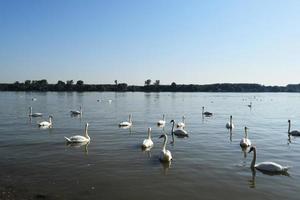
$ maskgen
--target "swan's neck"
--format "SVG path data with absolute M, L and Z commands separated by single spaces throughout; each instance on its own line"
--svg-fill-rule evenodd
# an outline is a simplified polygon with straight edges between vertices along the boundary
M 129 123 L 132 123 L 132 118 L 130 114 L 129 117 Z
M 30 107 L 29 110 L 29 115 L 32 115 L 32 107 Z
M 230 117 L 230 126 L 232 126 L 232 117 Z
M 291 123 L 289 121 L 288 130 L 288 134 L 290 134 Z
M 172 124 L 172 128 L 171 132 L 172 136 L 174 132 L 174 127 L 175 123 L 173 120 Z
M 148 139 L 151 139 L 151 131 L 152 130 L 148 129 Z
M 204 114 L 204 107 L 202 107 L 202 114 Z
M 167 139 L 167 135 L 165 135 L 164 139 L 163 148 L 164 153 L 166 150 Z
M 80 110 L 79 110 L 81 114 L 82 112 L 82 107 L 80 105 Z
M 251 168 L 254 169 L 255 168 L 256 156 L 256 150 L 254 147 L 253 154 L 253 158 L 251 164 Z
M 49 123 L 52 124 L 52 117 L 49 117 Z
M 185 118 L 184 116 L 182 120 L 183 122 L 184 124 L 185 122 Z
M 88 134 L 88 126 L 86 126 L 85 129 L 85 136 L 87 139 L 91 139 L 90 138 Z
M 246 128 L 245 131 L 245 138 L 248 138 L 248 132 Z
M 165 121 L 165 115 L 163 115 L 163 121 Z

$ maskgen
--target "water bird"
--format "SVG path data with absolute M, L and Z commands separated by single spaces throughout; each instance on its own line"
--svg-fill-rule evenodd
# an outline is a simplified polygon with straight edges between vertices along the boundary
M 29 107 L 29 116 L 32 117 L 41 117 L 42 115 L 42 113 L 33 113 L 32 111 L 32 107 Z
M 146 140 L 145 138 L 142 144 L 142 148 L 149 148 L 153 146 L 153 142 L 151 138 L 151 129 L 149 126 L 148 131 L 148 137 Z
M 163 113 L 163 119 L 158 121 L 157 124 L 159 126 L 164 126 L 166 122 L 165 120 L 165 116 Z
M 78 135 L 73 136 L 69 137 L 71 138 L 65 137 L 67 143 L 85 143 L 90 142 L 90 138 L 88 134 L 88 128 L 89 124 L 87 122 L 85 126 L 84 136 Z
M 248 138 L 248 128 L 246 127 L 244 128 L 245 132 L 245 137 L 241 139 L 240 144 L 241 147 L 243 148 L 251 146 L 251 142 Z
M 119 123 L 119 126 L 122 127 L 128 127 L 132 126 L 132 116 L 130 113 L 129 117 L 129 121 L 128 122 L 126 121 Z
M 202 107 L 202 115 L 206 117 L 210 117 L 214 114 L 213 113 L 206 111 L 203 110 L 206 108 Z
M 164 138 L 163 147 L 159 157 L 160 161 L 165 162 L 170 162 L 172 159 L 172 155 L 170 151 L 166 149 L 166 146 L 168 138 L 166 134 L 162 134 L 159 138 Z
M 231 121 L 227 122 L 226 127 L 228 129 L 233 129 L 234 127 L 234 125 L 232 121 L 232 115 L 230 116 L 230 120 Z
M 82 108 L 81 105 L 79 110 L 72 110 L 69 112 L 73 115 L 81 115 L 82 113 Z
M 188 137 L 188 135 L 187 131 L 181 128 L 177 129 L 174 131 L 175 122 L 176 121 L 172 120 L 169 122 L 172 123 L 172 127 L 171 134 L 173 134 L 179 137 Z
M 252 146 L 249 151 L 248 153 L 252 152 L 253 150 L 253 159 L 251 163 L 251 169 L 255 169 L 254 168 L 264 172 L 275 173 L 287 173 L 287 172 L 289 168 L 288 166 L 282 166 L 279 164 L 272 162 L 266 161 L 268 162 L 263 162 L 256 164 L 256 147 L 254 146 Z
M 38 126 L 44 128 L 48 128 L 52 127 L 52 118 L 53 118 L 50 114 L 49 119 L 49 121 L 43 121 L 39 123 L 38 122 Z
M 184 128 L 185 126 L 185 116 L 182 117 L 182 122 L 178 122 L 176 126 L 178 128 Z
M 288 134 L 294 136 L 300 136 L 300 132 L 296 130 L 290 131 L 291 127 L 291 120 L 288 120 L 288 125 L 289 123 L 288 128 Z
M 249 108 L 252 108 L 252 102 L 249 102 L 251 103 L 247 105 Z
M 36 101 L 38 99 L 36 98 L 32 98 L 32 101 Z

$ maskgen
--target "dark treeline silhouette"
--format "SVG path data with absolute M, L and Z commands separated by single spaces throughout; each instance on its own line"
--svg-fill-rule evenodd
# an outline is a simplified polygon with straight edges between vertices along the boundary
M 300 92 L 300 84 L 290 84 L 286 86 L 266 86 L 258 84 L 234 83 L 209 84 L 203 85 L 199 85 L 191 84 L 187 85 L 183 84 L 177 84 L 174 82 L 169 85 L 160 85 L 160 80 L 157 80 L 151 84 L 151 79 L 146 79 L 144 86 L 135 86 L 133 85 L 129 86 L 125 83 L 119 83 L 116 79 L 113 84 L 84 84 L 83 80 L 78 80 L 75 84 L 73 80 L 68 80 L 65 82 L 60 80 L 55 84 L 50 84 L 44 79 L 40 80 L 27 80 L 24 82 L 20 82 L 16 81 L 14 84 L 4 83 L 0 84 L 0 91 L 77 91 L 81 92 L 86 91 L 113 91 L 124 92 L 128 91 L 153 92 Z

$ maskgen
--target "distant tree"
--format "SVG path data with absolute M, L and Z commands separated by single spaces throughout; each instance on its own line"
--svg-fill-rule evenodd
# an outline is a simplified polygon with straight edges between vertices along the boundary
M 67 85 L 73 85 L 74 81 L 72 80 L 68 80 L 66 81 Z
M 57 86 L 58 85 L 64 86 L 65 84 L 66 83 L 60 80 L 57 82 Z
M 76 84 L 77 85 L 81 86 L 85 84 L 84 83 L 82 80 L 78 80 Z
M 26 86 L 27 86 L 31 84 L 31 80 L 27 80 L 24 82 Z
M 114 81 L 115 85 L 118 85 L 118 81 L 116 80 Z
M 156 80 L 154 83 L 155 86 L 159 86 L 160 84 L 160 80 Z
M 171 87 L 176 87 L 176 83 L 174 82 L 172 82 L 171 85 Z
M 151 79 L 147 79 L 145 82 L 145 86 L 150 86 L 151 82 Z
M 16 82 L 13 84 L 18 85 L 21 83 L 19 81 L 14 81 Z

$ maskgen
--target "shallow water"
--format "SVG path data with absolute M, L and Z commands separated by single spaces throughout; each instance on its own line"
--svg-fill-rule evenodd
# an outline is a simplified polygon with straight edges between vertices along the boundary
M 298 199 L 300 194 L 299 188 L 300 182 L 300 138 L 292 138 L 289 142 L 287 132 L 287 120 L 292 119 L 292 129 L 300 129 L 300 94 L 284 93 L 118 93 L 64 93 L 0 92 L 0 150 L 1 154 L 0 165 L 0 199 L 158 199 L 168 198 L 177 199 L 281 199 Z M 258 171 L 254 174 L 249 167 L 253 155 L 243 152 L 239 145 L 239 141 L 244 135 L 244 126 L 249 127 L 249 138 L 257 147 L 257 161 L 273 161 L 285 165 L 292 166 L 289 170 L 289 176 L 281 175 L 268 175 Z M 170 164 L 163 164 L 157 159 L 164 141 L 158 137 L 165 131 L 171 140 L 170 132 L 171 128 L 170 120 L 181 121 L 182 115 L 186 115 L 186 129 L 191 137 L 187 138 L 176 138 L 173 145 L 168 142 L 167 148 L 172 152 L 173 160 Z M 81 146 L 67 146 L 63 137 L 82 133 L 86 122 L 89 123 L 90 144 Z M 148 153 L 141 150 L 140 145 L 147 136 L 147 127 L 152 127 L 154 147 Z M 43 119 L 47 119 L 48 115 L 53 115 L 53 129 L 41 129 L 35 124 Z M 118 123 L 127 120 L 130 113 L 134 116 L 132 129 L 123 129 L 118 127 Z M 41 112 L 45 115 L 41 118 L 28 118 L 28 106 L 33 106 L 33 112 Z M 68 111 L 78 109 L 81 104 L 83 108 L 83 117 L 71 117 Z M 167 123 L 164 129 L 156 126 L 155 122 L 162 118 L 162 114 L 166 114 Z M 225 126 L 232 114 L 235 127 L 231 135 Z M 202 106 L 214 113 L 213 117 L 203 118 L 201 114 Z M 254 103 L 251 109 L 247 106 L 250 102 Z M 31 101 L 34 96 L 37 101 Z

